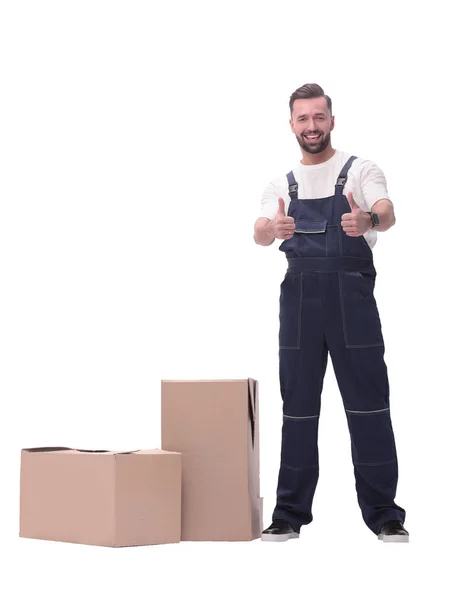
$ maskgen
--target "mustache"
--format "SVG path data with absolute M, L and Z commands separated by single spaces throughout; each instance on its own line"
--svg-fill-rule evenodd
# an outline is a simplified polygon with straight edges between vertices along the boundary
M 324 132 L 316 130 L 318 131 L 313 131 L 305 132 L 301 134 L 302 137 L 310 135 L 323 135 L 323 133 Z

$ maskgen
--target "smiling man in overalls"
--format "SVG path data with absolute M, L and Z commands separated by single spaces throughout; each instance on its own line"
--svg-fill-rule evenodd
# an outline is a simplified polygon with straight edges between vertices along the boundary
M 381 325 L 374 295 L 376 273 L 372 253 L 378 231 L 387 231 L 395 222 L 394 209 L 388 195 L 385 177 L 376 164 L 333 149 L 331 145 L 331 132 L 334 127 L 331 100 L 317 84 L 306 84 L 294 92 L 290 98 L 291 128 L 300 146 L 303 159 L 289 174 L 270 183 L 263 196 L 261 216 L 256 220 L 254 239 L 260 245 L 271 245 L 276 239 L 283 240 L 279 248 L 286 254 L 288 266 L 280 291 L 279 367 L 283 412 L 281 460 L 273 522 L 262 534 L 263 541 L 283 541 L 299 537 L 300 528 L 312 521 L 312 504 L 319 474 L 317 441 L 321 394 L 329 351 L 344 405 L 350 434 L 357 495 L 363 518 L 369 529 L 385 542 L 409 542 L 408 532 L 404 529 L 405 511 L 395 503 L 398 469 L 395 443 L 390 415 L 388 379 Z

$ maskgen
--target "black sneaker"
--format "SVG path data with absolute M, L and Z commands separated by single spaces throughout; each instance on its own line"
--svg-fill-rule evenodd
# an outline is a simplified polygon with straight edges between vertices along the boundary
M 394 520 L 390 520 L 385 523 L 382 527 L 378 535 L 378 539 L 384 542 L 402 542 L 409 543 L 409 534 L 403 527 L 402 521 Z
M 299 533 L 295 531 L 289 523 L 283 520 L 274 520 L 272 524 L 266 529 L 262 532 L 261 539 L 263 541 L 268 541 L 281 542 L 289 540 L 295 538 L 299 538 Z

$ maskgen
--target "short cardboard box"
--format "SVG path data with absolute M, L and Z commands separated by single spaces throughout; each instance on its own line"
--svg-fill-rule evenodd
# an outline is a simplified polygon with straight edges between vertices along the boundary
M 174 452 L 167 452 L 159 449 L 128 452 L 90 451 L 65 448 L 32 448 L 21 450 L 20 500 L 20 537 L 114 547 L 174 543 L 181 541 L 181 454 Z

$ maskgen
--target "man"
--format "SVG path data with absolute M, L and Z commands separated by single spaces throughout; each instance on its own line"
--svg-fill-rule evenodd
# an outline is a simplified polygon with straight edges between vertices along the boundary
M 319 474 L 317 436 L 321 394 L 329 351 L 345 408 L 352 444 L 352 454 L 358 500 L 366 525 L 383 541 L 408 542 L 409 536 L 404 527 L 405 511 L 394 502 L 398 476 L 396 450 L 389 410 L 389 388 L 381 325 L 374 296 L 375 272 L 372 251 L 378 231 L 387 231 L 395 222 L 394 207 L 389 199 L 384 174 L 372 161 L 363 160 L 332 148 L 331 135 L 334 125 L 331 100 L 317 84 L 305 84 L 290 96 L 291 128 L 300 146 L 303 160 L 289 174 L 270 183 L 263 196 L 261 215 L 255 223 L 254 239 L 257 244 L 268 246 L 277 239 L 282 241 L 279 249 L 287 254 L 288 268 L 281 286 L 280 303 L 279 357 L 280 386 L 283 403 L 283 418 L 281 460 L 273 522 L 262 534 L 263 541 L 283 541 L 299 537 L 300 528 L 313 520 L 311 508 Z

